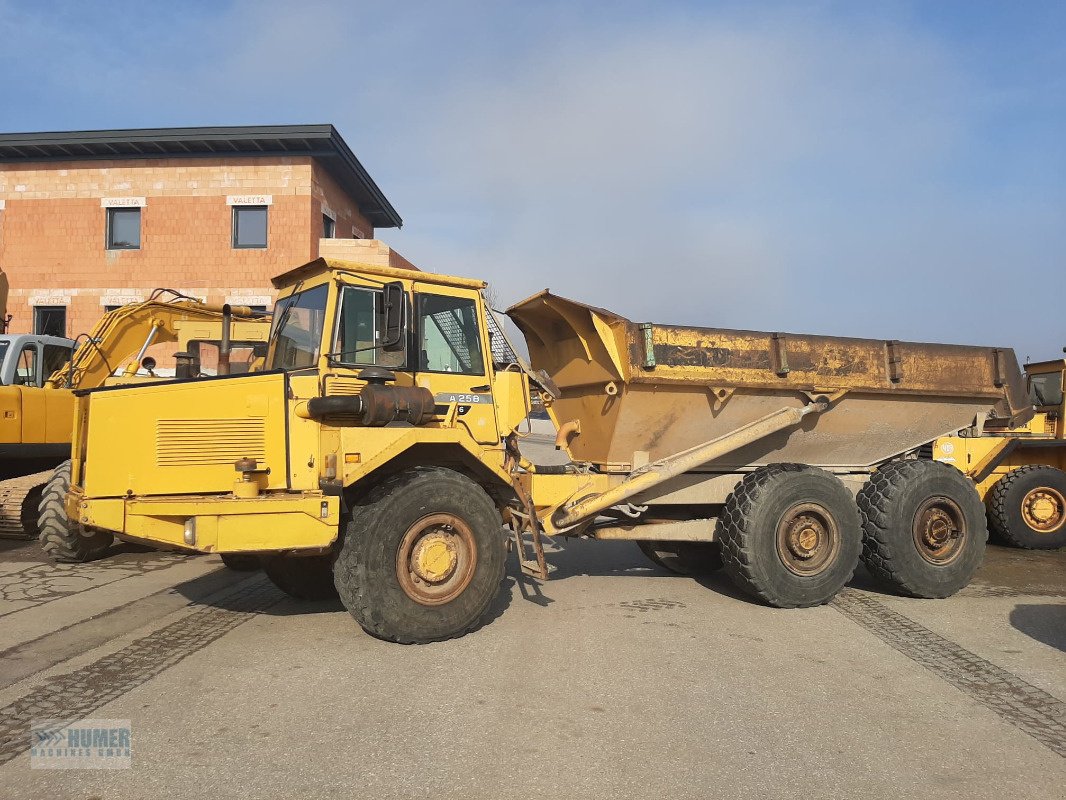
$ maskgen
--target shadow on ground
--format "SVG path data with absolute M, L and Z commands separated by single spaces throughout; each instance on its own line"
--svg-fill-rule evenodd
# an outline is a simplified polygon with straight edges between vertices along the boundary
M 1013 627 L 1033 639 L 1066 653 L 1066 604 L 1019 604 L 1011 611 L 1009 619 Z

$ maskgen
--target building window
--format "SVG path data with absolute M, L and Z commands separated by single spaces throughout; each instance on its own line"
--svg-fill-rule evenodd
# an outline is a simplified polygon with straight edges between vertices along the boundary
M 323 213 L 323 238 L 334 238 L 336 225 L 334 219 Z
M 141 243 L 141 208 L 107 208 L 107 228 L 106 245 L 108 250 L 121 250 L 140 249 Z
M 232 237 L 232 247 L 241 249 L 257 248 L 262 249 L 267 247 L 268 230 L 267 211 L 267 206 L 233 206 Z
M 104 306 L 104 312 L 109 313 L 117 310 L 123 306 L 119 305 L 114 305 L 108 304 Z
M 48 335 L 62 337 L 66 337 L 66 306 L 34 306 L 34 333 L 38 335 Z

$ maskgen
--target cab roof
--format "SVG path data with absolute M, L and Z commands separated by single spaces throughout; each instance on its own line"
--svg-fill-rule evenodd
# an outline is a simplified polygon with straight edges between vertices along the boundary
M 1059 371 L 1066 369 L 1066 359 L 1054 359 L 1050 360 L 1029 363 L 1024 365 L 1025 372 L 1038 372 L 1043 373 Z
M 432 273 L 413 268 L 372 264 L 325 257 L 320 258 L 280 274 L 272 278 L 272 285 L 277 289 L 287 288 L 298 282 L 331 272 L 366 274 L 389 279 L 404 279 L 463 288 L 482 289 L 488 284 L 482 280 Z

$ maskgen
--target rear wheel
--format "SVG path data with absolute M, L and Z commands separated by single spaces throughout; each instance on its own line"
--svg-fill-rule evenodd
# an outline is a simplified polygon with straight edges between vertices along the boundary
M 330 556 L 296 556 L 276 555 L 261 559 L 262 566 L 268 578 L 280 589 L 287 594 L 297 599 L 310 601 L 331 599 L 337 596 L 332 577 L 332 560 Z
M 988 497 L 988 517 L 993 533 L 1006 544 L 1027 549 L 1056 549 L 1066 545 L 1066 472 L 1049 466 L 1027 465 L 1013 470 L 1000 479 L 992 488 Z
M 40 543 L 42 548 L 54 561 L 64 563 L 89 561 L 99 557 L 110 547 L 115 539 L 110 532 L 89 529 L 68 519 L 65 505 L 71 478 L 71 461 L 67 460 L 58 466 L 43 490 L 39 507 L 38 527 L 40 532 Z
M 635 542 L 643 554 L 657 566 L 680 575 L 695 576 L 711 573 L 721 568 L 723 564 L 720 544 L 716 542 L 677 542 L 653 540 L 644 540 Z
M 236 553 L 226 553 L 221 555 L 221 560 L 228 569 L 235 571 L 256 571 L 260 569 L 262 565 L 260 557 L 256 555 L 251 555 Z
M 333 570 L 337 589 L 346 608 L 367 632 L 381 639 L 403 643 L 427 643 L 461 636 L 476 627 L 499 591 L 505 567 L 505 543 L 499 511 L 483 489 L 465 476 L 446 468 L 415 468 L 385 479 L 365 496 L 353 503 L 343 542 Z
M 773 464 L 746 475 L 727 500 L 717 527 L 717 536 L 721 543 L 725 570 L 740 588 L 773 606 L 784 608 L 816 606 L 827 602 L 850 580 L 858 563 L 861 547 L 860 518 L 852 495 L 838 478 L 820 469 L 798 464 Z
M 939 598 L 950 596 L 968 584 L 982 563 L 987 535 L 987 528 L 983 506 L 973 483 L 954 467 L 940 462 L 918 460 L 892 462 L 882 467 L 869 480 L 857 497 L 863 520 L 863 561 L 874 575 L 900 592 L 914 597 Z

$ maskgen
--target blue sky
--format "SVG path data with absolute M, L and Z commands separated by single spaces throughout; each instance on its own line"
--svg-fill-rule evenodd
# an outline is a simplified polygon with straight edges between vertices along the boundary
M 195 2 L 21 3 L 0 1 L 1 64 L 0 131 L 24 131 L 215 124 L 335 123 L 405 219 L 405 229 L 380 236 L 423 268 L 487 278 L 505 305 L 545 287 L 639 320 L 1014 346 L 1021 357 L 1055 358 L 1066 341 L 1066 5 L 1060 2 L 524 3 Z

